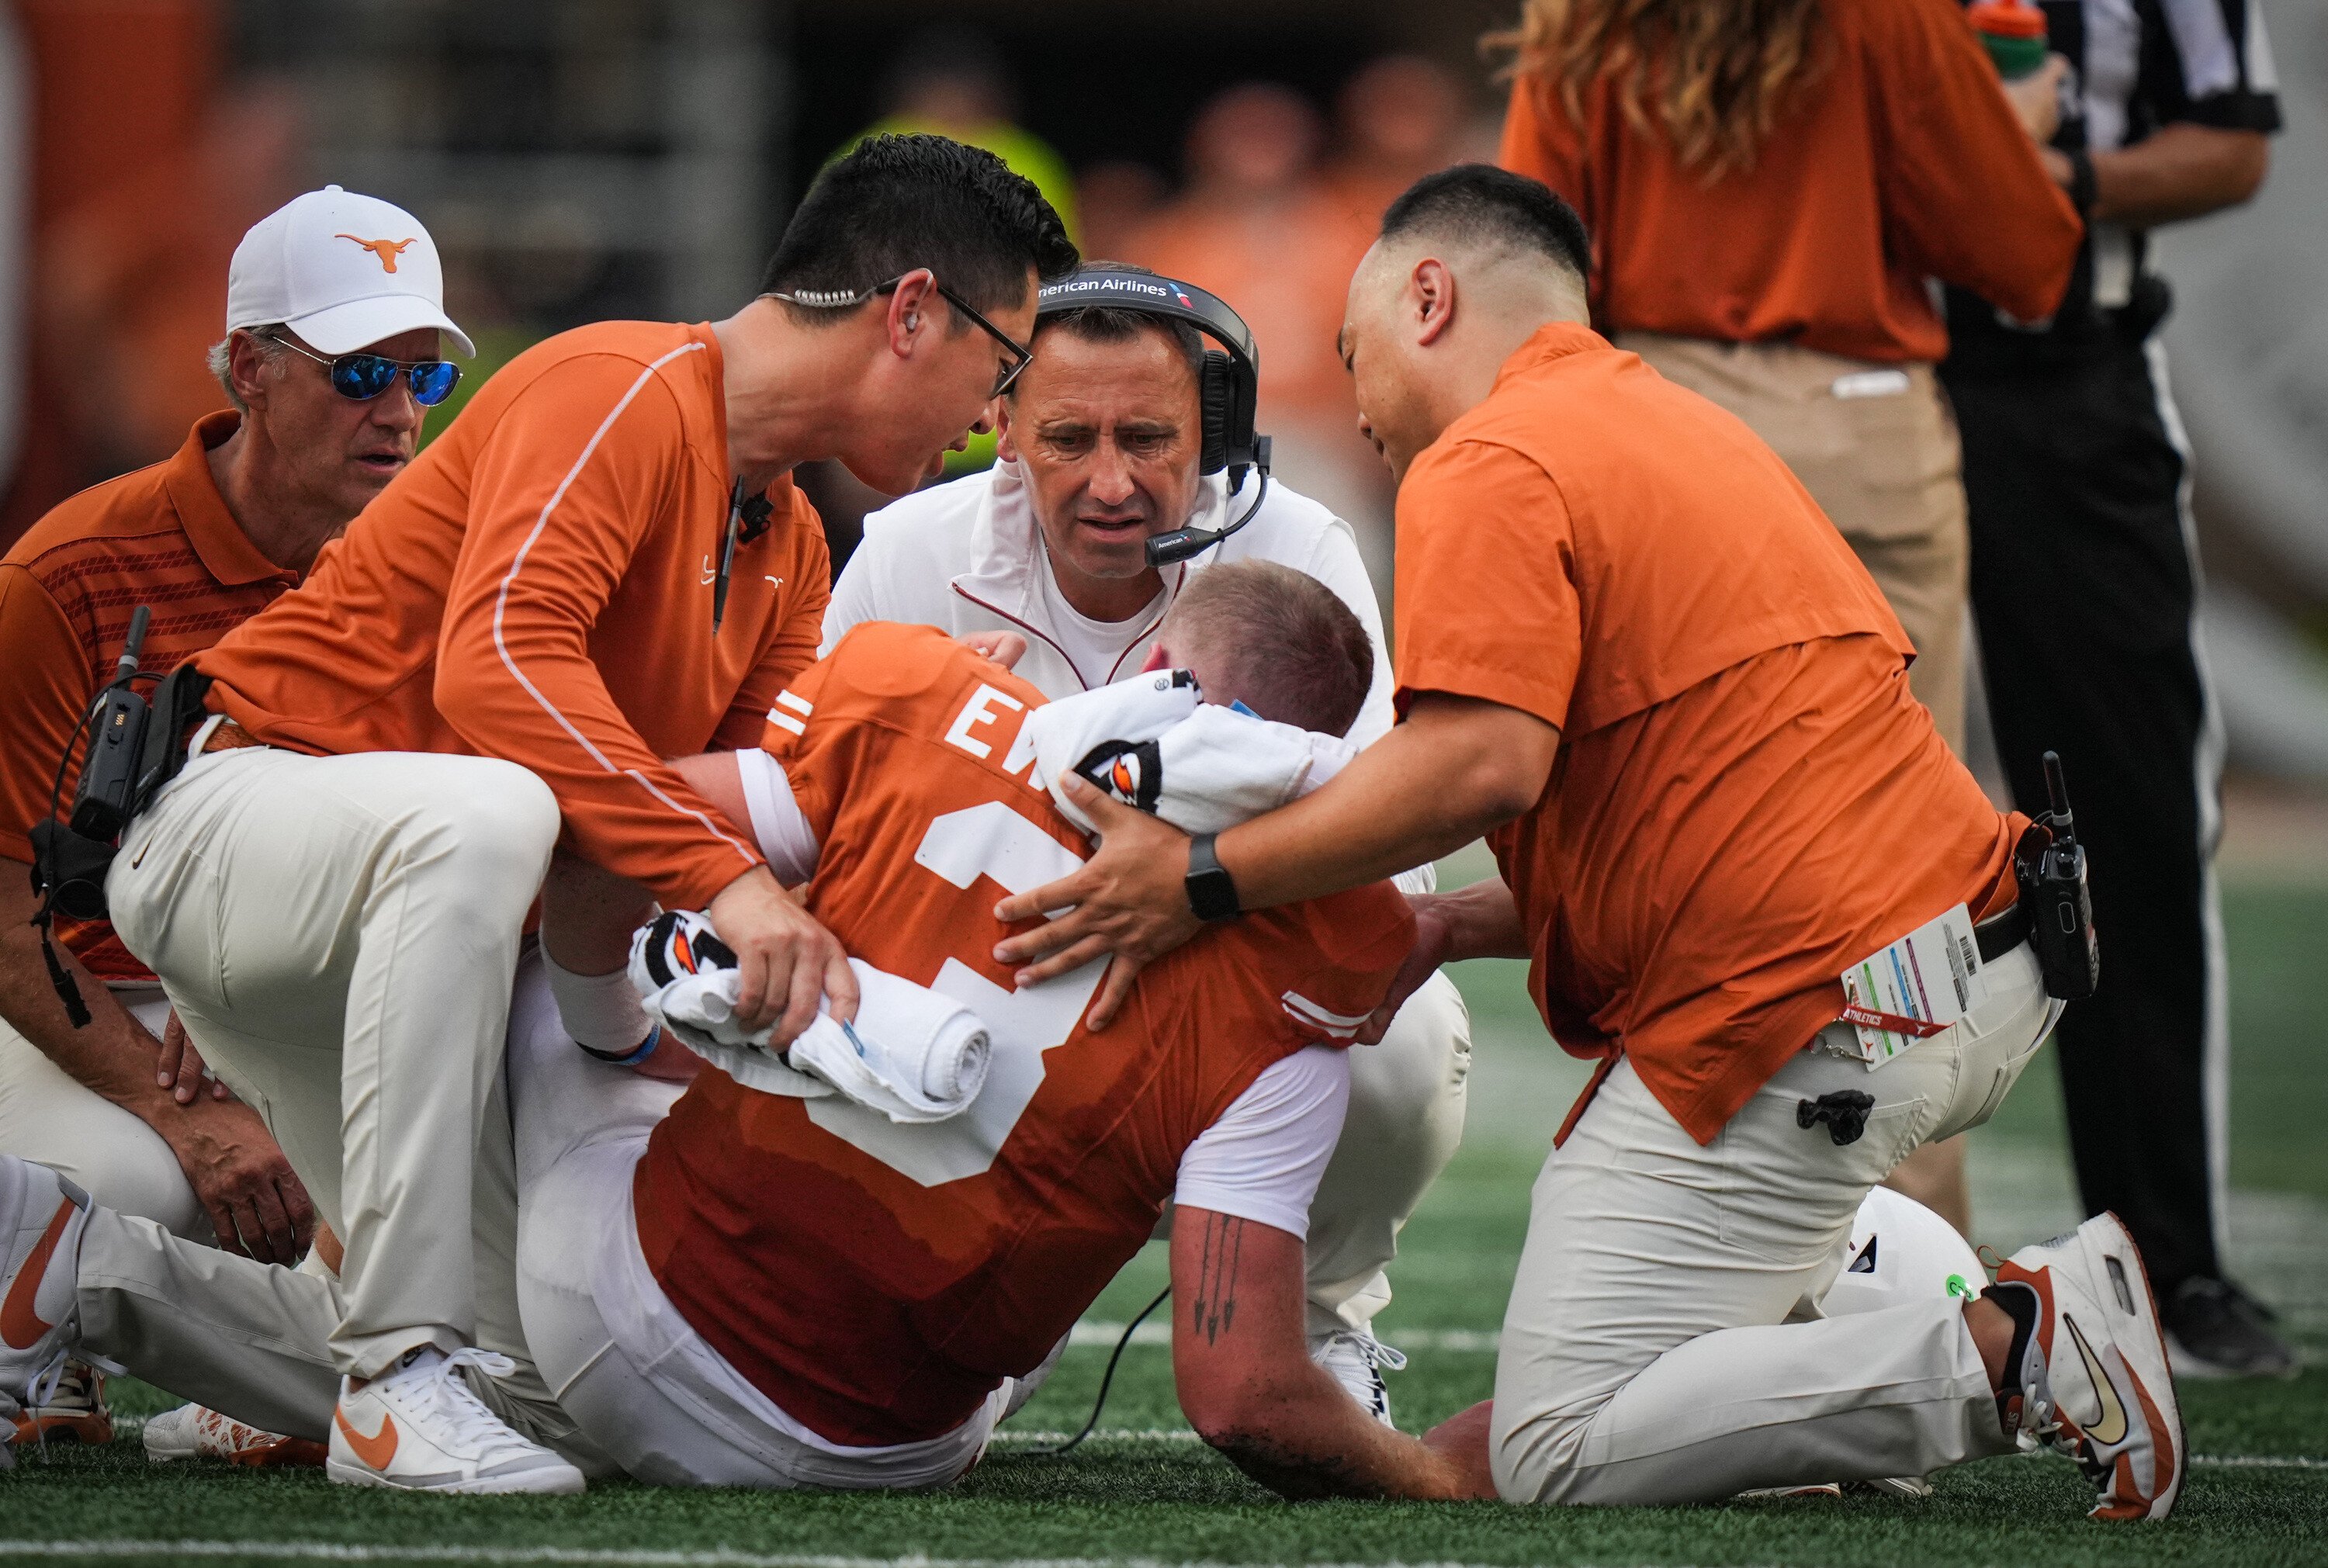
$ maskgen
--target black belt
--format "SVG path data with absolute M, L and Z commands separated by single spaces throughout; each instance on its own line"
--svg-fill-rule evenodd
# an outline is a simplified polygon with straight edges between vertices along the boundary
M 1985 962 L 1994 962 L 2029 940 L 2033 928 L 2026 900 L 2021 900 L 2003 913 L 1976 925 L 1975 931 L 1976 943 L 1980 958 Z

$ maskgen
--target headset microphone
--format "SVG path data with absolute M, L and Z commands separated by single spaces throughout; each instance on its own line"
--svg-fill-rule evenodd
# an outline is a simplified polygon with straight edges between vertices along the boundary
M 1219 530 L 1182 528 L 1150 539 L 1144 549 L 1150 568 L 1181 562 L 1216 545 L 1252 521 L 1269 489 L 1270 437 L 1255 433 L 1259 358 L 1248 326 L 1225 302 L 1197 286 L 1141 270 L 1103 265 L 1088 267 L 1038 291 L 1037 317 L 1091 308 L 1120 310 L 1187 322 L 1222 345 L 1204 352 L 1198 369 L 1202 441 L 1198 469 L 1202 475 L 1227 472 L 1229 496 L 1240 495 L 1248 470 L 1258 470 L 1260 484 L 1252 501 L 1234 521 Z
M 1145 544 L 1145 559 L 1150 568 L 1159 568 L 1190 559 L 1219 543 L 1245 526 L 1257 514 L 1269 489 L 1271 438 L 1265 435 L 1255 437 L 1256 454 L 1253 466 L 1259 475 L 1255 495 L 1241 515 L 1223 529 L 1212 530 L 1183 528 L 1150 538 Z M 1233 477 L 1230 493 L 1234 495 L 1244 475 Z

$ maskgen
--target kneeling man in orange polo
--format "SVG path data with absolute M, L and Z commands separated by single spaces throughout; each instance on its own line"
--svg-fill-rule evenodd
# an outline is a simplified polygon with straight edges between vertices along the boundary
M 1488 834 L 1503 878 L 1417 904 L 1421 933 L 1407 980 L 1454 957 L 1524 957 L 1544 1019 L 1566 1047 L 1603 1064 L 1543 1171 L 1502 1341 L 1495 1399 L 1433 1433 L 1515 1501 L 1654 1505 L 1719 1498 L 1749 1488 L 1910 1477 L 2013 1449 L 2023 1431 L 2072 1452 L 2098 1481 L 2100 1515 L 2158 1518 L 2173 1507 L 2185 1457 L 2164 1344 L 2137 1253 L 2111 1216 L 2010 1261 L 1986 1296 L 1798 1323 L 1835 1276 L 1851 1220 L 1867 1190 L 1911 1150 L 1986 1120 L 2059 1017 L 2032 947 L 2014 863 L 2027 822 L 1993 810 L 1907 689 L 1910 645 L 1867 574 L 1783 463 L 1740 421 L 1610 346 L 1586 326 L 1587 237 L 1572 211 L 1534 180 L 1474 165 L 1428 177 L 1394 204 L 1352 286 L 1343 339 L 1366 427 L 1398 479 L 1395 693 L 1403 721 L 1313 796 L 1217 835 L 1193 840 L 1097 802 L 1104 847 L 1077 873 L 1002 903 L 1005 920 L 1071 911 L 999 947 L 1026 982 L 1108 951 L 1119 956 L 1099 1010 L 1112 1011 L 1130 971 L 1217 918 L 1387 876 Z M 1892 1037 L 1845 1022 L 1845 972 L 1920 950 L 1965 981 L 1929 1038 Z

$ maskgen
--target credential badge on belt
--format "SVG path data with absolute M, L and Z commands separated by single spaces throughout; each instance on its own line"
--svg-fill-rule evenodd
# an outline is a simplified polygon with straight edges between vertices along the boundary
M 1961 904 L 1851 967 L 1840 976 L 1847 1002 L 1841 1018 L 1854 1026 L 1860 1055 L 1873 1072 L 1920 1041 L 1939 1035 L 1989 1000 L 1990 991 L 1967 906 Z

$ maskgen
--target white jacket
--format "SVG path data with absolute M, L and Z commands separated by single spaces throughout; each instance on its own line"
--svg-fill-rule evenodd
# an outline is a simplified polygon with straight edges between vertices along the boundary
M 1047 624 L 1039 574 L 1047 569 L 1023 474 L 1016 463 L 998 463 L 988 470 L 913 493 L 866 517 L 863 539 L 836 583 L 823 624 L 824 653 L 858 623 L 878 620 L 936 625 L 953 634 L 1007 629 L 1026 635 L 1030 647 L 1014 671 L 1055 699 L 1138 673 L 1152 645 L 1160 614 L 1125 623 L 1122 651 L 1108 671 L 1077 670 Z M 1375 648 L 1375 680 L 1347 737 L 1365 746 L 1391 728 L 1393 682 L 1377 602 L 1348 524 L 1315 502 L 1273 483 L 1259 512 L 1249 525 L 1191 560 L 1164 569 L 1167 606 L 1192 574 L 1216 561 L 1261 559 L 1292 567 L 1323 581 L 1356 613 Z M 1200 481 L 1198 503 L 1187 526 L 1217 529 L 1249 506 L 1254 477 L 1238 497 L 1227 497 L 1223 475 Z

